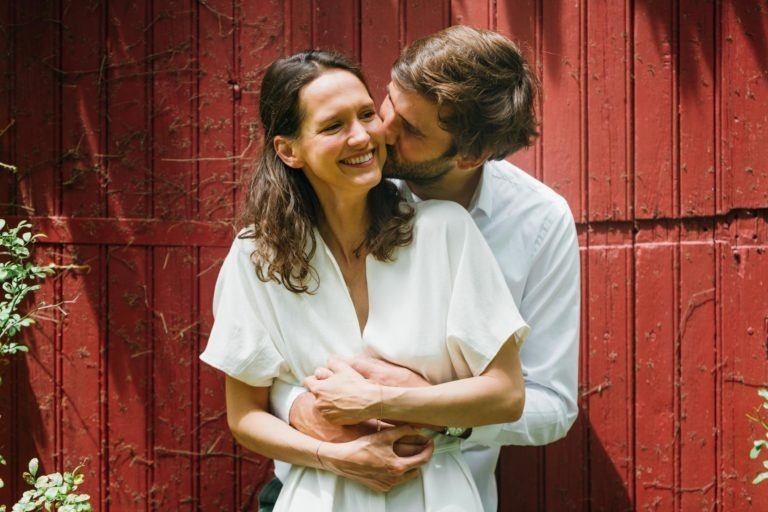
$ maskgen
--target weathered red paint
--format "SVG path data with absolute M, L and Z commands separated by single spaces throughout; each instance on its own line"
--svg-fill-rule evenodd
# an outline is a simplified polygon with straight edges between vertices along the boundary
M 369 0 L 255 2 L 209 1 L 9 2 L 0 9 L 0 160 L 20 168 L 0 189 L 3 217 L 13 223 L 27 217 L 48 236 L 37 252 L 43 260 L 79 266 L 46 283 L 36 297 L 49 303 L 68 301 L 27 337 L 32 353 L 0 369 L 0 451 L 8 460 L 0 502 L 9 503 L 25 489 L 18 476 L 31 456 L 39 456 L 46 471 L 64 470 L 87 458 L 85 486 L 97 510 L 255 510 L 255 493 L 270 475 L 270 462 L 237 447 L 225 424 L 222 377 L 197 361 L 212 323 L 211 304 L 217 270 L 235 233 L 232 223 L 241 210 L 249 166 L 259 147 L 257 93 L 264 69 L 276 56 L 312 46 L 331 47 L 361 60 L 376 100 L 382 100 L 391 64 L 402 45 L 454 22 L 495 29 L 518 41 L 541 78 L 541 136 L 534 146 L 510 159 L 561 192 L 577 218 L 582 258 L 581 416 L 567 438 L 546 448 L 504 448 L 499 470 L 500 510 L 768 510 L 768 493 L 749 482 L 762 466 L 746 457 L 752 440 L 762 433 L 744 417 L 760 403 L 754 390 L 768 383 L 768 309 L 764 298 L 768 219 L 767 2 L 611 0 L 606 2 L 525 0 L 376 2 Z

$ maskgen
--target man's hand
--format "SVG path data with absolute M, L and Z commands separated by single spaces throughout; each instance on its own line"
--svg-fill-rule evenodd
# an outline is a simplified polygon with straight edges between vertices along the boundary
M 331 356 L 328 360 L 328 367 L 315 369 L 315 375 L 307 377 L 304 381 L 304 385 L 316 397 L 315 408 L 328 422 L 343 425 L 348 425 L 378 417 L 377 413 L 380 409 L 381 387 L 366 379 L 343 360 L 337 357 Z
M 420 473 L 420 467 L 431 459 L 434 448 L 432 440 L 421 436 L 419 431 L 409 426 L 402 426 L 363 437 L 350 443 L 321 445 L 319 452 L 320 459 L 327 469 L 338 475 L 351 479 L 375 491 L 386 492 L 398 485 L 418 477 Z M 393 447 L 399 440 L 414 445 L 420 444 L 421 449 L 412 456 L 398 456 Z
M 352 425 L 336 425 L 326 420 L 315 408 L 315 397 L 309 392 L 304 392 L 296 398 L 290 410 L 289 417 L 289 424 L 303 433 L 320 440 L 337 443 L 355 440 L 359 438 L 376 432 L 377 426 L 375 421 L 368 421 Z M 403 452 L 408 456 L 413 453 Z
M 396 387 L 412 387 L 427 386 L 431 384 L 420 376 L 407 368 L 400 366 L 375 358 L 368 356 L 361 355 L 345 360 L 349 365 L 362 376 L 380 385 Z

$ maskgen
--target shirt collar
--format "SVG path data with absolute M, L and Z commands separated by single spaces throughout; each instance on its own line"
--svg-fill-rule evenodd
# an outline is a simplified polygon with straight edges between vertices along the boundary
M 492 214 L 493 198 L 493 191 L 491 185 L 491 181 L 492 181 L 488 175 L 491 171 L 489 167 L 490 163 L 486 161 L 480 172 L 481 172 L 480 178 L 474 194 L 470 202 L 468 211 L 472 214 L 476 211 L 484 214 L 490 218 Z

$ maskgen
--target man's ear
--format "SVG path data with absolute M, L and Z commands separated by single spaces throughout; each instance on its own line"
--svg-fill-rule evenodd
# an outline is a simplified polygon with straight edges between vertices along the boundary
M 489 151 L 484 151 L 481 155 L 474 157 L 470 157 L 461 155 L 457 156 L 457 168 L 462 169 L 468 170 L 477 168 L 483 165 L 488 158 L 489 154 Z
M 273 140 L 273 146 L 279 158 L 288 166 L 292 168 L 301 169 L 304 165 L 303 159 L 300 158 L 295 148 L 295 139 L 291 139 L 283 136 L 277 135 Z

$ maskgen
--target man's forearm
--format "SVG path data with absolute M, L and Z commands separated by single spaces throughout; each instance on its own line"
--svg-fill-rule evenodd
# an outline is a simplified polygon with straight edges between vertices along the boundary
M 567 407 L 563 399 L 551 390 L 538 386 L 526 386 L 526 402 L 522 417 L 518 421 L 505 424 L 491 425 L 474 428 L 467 442 L 487 446 L 520 445 L 539 446 L 548 444 L 563 438 L 573 424 L 577 416 L 577 411 Z

